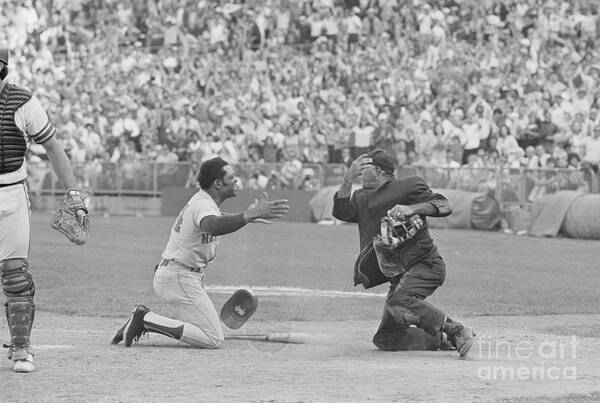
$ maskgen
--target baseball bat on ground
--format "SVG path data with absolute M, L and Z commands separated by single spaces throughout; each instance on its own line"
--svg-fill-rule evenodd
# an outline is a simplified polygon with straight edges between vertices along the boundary
M 332 341 L 330 337 L 325 335 L 321 335 L 301 333 L 264 333 L 260 334 L 231 334 L 225 335 L 225 339 L 237 339 L 257 341 L 278 343 L 299 344 L 326 344 Z

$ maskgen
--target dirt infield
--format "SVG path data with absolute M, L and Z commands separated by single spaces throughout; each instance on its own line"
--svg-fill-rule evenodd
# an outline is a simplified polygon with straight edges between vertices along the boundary
M 459 361 L 456 352 L 380 352 L 369 342 L 378 321 L 312 322 L 251 322 L 244 332 L 281 331 L 331 335 L 330 343 L 300 345 L 265 343 L 238 340 L 226 342 L 222 350 L 196 350 L 158 335 L 146 336 L 130 349 L 107 344 L 124 319 L 78 317 L 39 312 L 33 334 L 36 351 L 36 372 L 29 374 L 13 374 L 6 359 L 0 367 L 2 401 L 116 401 L 290 402 L 307 401 L 330 402 L 342 401 L 373 402 L 416 400 L 493 400 L 505 398 L 537 399 L 543 396 L 554 398 L 576 393 L 576 398 L 600 396 L 600 339 L 595 337 L 600 315 L 556 315 L 525 317 L 507 316 L 465 318 L 478 330 L 480 343 L 476 348 L 475 361 Z M 1 321 L 0 335 L 7 330 Z M 575 328 L 579 335 L 572 339 Z

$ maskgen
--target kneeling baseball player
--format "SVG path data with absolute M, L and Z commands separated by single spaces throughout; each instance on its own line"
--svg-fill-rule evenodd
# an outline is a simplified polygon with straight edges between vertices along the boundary
M 223 216 L 219 208 L 225 200 L 237 196 L 239 179 L 230 164 L 218 157 L 206 161 L 201 165 L 197 179 L 201 188 L 189 201 L 179 214 L 171 231 L 171 235 L 155 272 L 153 284 L 154 289 L 163 300 L 172 306 L 177 316 L 175 320 L 151 311 L 144 305 L 135 305 L 130 319 L 121 327 L 113 338 L 112 344 L 117 344 L 124 339 L 126 347 L 130 347 L 134 341 L 138 342 L 141 336 L 148 332 L 159 333 L 199 348 L 219 348 L 224 339 L 224 333 L 217 312 L 204 287 L 204 278 L 208 263 L 215 258 L 218 237 L 238 230 L 251 222 L 268 223 L 285 215 L 289 208 L 288 200 L 256 200 L 245 212 Z M 249 293 L 236 292 L 221 312 L 221 318 L 229 327 L 238 328 L 253 312 L 256 307 L 256 299 Z
M 409 350 L 430 350 L 456 348 L 460 358 L 465 359 L 474 341 L 474 334 L 471 328 L 451 319 L 444 312 L 424 300 L 445 282 L 446 267 L 427 229 L 426 216 L 441 217 L 451 214 L 450 205 L 445 197 L 432 191 L 421 178 L 415 176 L 396 180 L 394 174 L 395 169 L 393 157 L 383 150 L 376 150 L 357 158 L 350 166 L 340 187 L 334 197 L 333 216 L 344 221 L 358 223 L 361 252 L 355 264 L 354 283 L 369 288 L 388 282 L 390 286 L 380 326 L 372 341 L 379 349 L 392 351 Z M 353 179 L 361 175 L 362 187 L 351 194 Z

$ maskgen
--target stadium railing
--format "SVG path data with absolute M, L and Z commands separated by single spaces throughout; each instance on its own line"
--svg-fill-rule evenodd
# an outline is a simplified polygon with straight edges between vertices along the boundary
M 197 165 L 190 162 L 162 163 L 133 161 L 117 164 L 109 162 L 73 165 L 79 185 L 98 195 L 159 197 L 165 187 L 196 187 L 195 180 Z M 233 164 L 244 188 L 252 183 L 253 175 L 256 180 L 259 174 L 264 176 L 262 183 L 266 180 L 270 188 L 279 188 L 317 190 L 328 184 L 326 177 L 336 182 L 336 175 L 343 175 L 343 167 L 327 166 L 320 164 L 296 164 L 288 162 L 284 163 L 245 163 Z M 63 190 L 59 180 L 46 161 L 28 163 L 29 173 L 28 184 L 31 192 L 35 194 L 49 195 L 62 194 Z
M 476 168 L 464 166 L 456 168 L 411 165 L 398 167 L 398 177 L 413 175 L 422 176 L 432 188 L 441 189 L 445 188 L 490 193 L 504 208 L 518 205 L 525 206 L 530 205 L 537 197 L 560 190 L 577 190 L 598 193 L 600 185 L 600 175 L 590 170 L 560 169 L 540 169 Z M 165 163 L 143 162 L 128 162 L 117 164 L 108 162 L 97 164 L 86 164 L 74 167 L 80 184 L 96 195 L 159 197 L 163 189 L 174 186 L 195 187 L 195 177 L 197 165 L 189 162 Z M 266 183 L 268 189 L 293 189 L 318 190 L 324 186 L 334 186 L 341 183 L 346 167 L 341 164 L 296 164 L 288 162 L 285 163 L 246 163 L 234 164 L 244 188 Z M 29 188 L 35 194 L 51 195 L 62 194 L 62 188 L 58 179 L 45 161 L 29 163 Z
M 563 169 L 534 169 L 495 167 L 491 168 L 479 168 L 463 166 L 456 168 L 421 166 L 400 166 L 398 172 L 398 176 L 404 176 L 415 175 L 423 177 L 432 188 L 442 188 L 487 193 L 491 195 L 505 208 L 510 208 L 516 206 L 530 206 L 539 196 L 556 192 L 560 190 L 579 190 L 583 192 L 598 193 L 600 185 L 600 176 L 591 170 Z

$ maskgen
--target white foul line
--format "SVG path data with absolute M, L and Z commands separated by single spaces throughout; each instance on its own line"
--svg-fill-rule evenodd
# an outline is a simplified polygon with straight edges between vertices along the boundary
M 73 347 L 69 345 L 57 345 L 41 344 L 35 345 L 37 344 L 33 344 L 32 346 L 34 350 L 49 350 L 68 349 Z M 87 333 L 89 332 L 84 332 Z
M 305 297 L 350 298 L 381 298 L 387 295 L 384 293 L 361 292 L 359 291 L 355 292 L 332 290 L 328 290 L 312 289 L 296 287 L 280 287 L 236 285 L 214 285 L 206 287 L 207 291 L 216 294 L 230 294 L 241 288 L 249 289 L 258 296 L 288 296 Z

